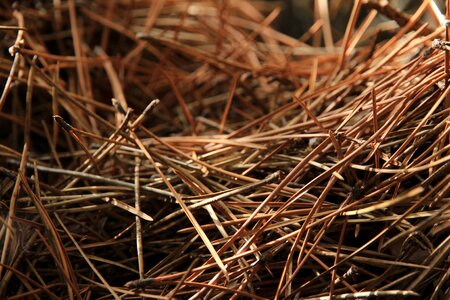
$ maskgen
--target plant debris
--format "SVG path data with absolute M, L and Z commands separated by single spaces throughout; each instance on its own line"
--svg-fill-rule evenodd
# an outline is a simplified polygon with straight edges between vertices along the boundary
M 3 54 L 0 58 L 3 91 L 0 100 L 0 252 L 0 298 L 103 299 L 325 299 L 396 298 L 444 299 L 449 293 L 450 213 L 450 142 L 449 27 L 442 26 L 434 1 L 423 1 L 413 14 L 400 12 L 395 7 L 373 1 L 354 1 L 344 33 L 333 32 L 332 21 L 340 7 L 318 0 L 314 9 L 315 24 L 299 40 L 279 32 L 272 25 L 280 14 L 280 6 L 268 1 L 155 0 L 151 1 L 81 1 L 67 0 L 0 4 Z

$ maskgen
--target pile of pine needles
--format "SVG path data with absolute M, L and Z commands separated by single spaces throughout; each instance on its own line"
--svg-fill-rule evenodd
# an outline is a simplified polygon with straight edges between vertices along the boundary
M 260 1 L 169 0 L 139 1 L 54 1 L 26 1 L 11 7 L 6 0 L 0 3 L 2 53 L 0 60 L 2 91 L 0 102 L 0 299 L 78 299 L 135 298 L 170 299 L 350 299 L 376 297 L 443 299 L 449 293 L 450 211 L 450 103 L 448 27 L 442 26 L 434 1 L 424 1 L 413 14 L 400 13 L 395 7 L 374 1 L 354 1 L 344 33 L 335 33 L 330 21 L 339 11 L 339 6 L 327 7 L 327 1 L 317 0 L 314 9 L 315 22 L 299 40 L 274 30 L 272 25 L 281 11 L 277 5 Z

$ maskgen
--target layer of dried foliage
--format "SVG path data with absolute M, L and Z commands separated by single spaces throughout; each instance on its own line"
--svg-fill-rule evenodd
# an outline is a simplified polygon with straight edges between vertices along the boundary
M 395 7 L 372 1 L 354 1 L 345 31 L 338 34 L 331 24 L 341 8 L 332 1 L 315 0 L 315 23 L 299 40 L 289 37 L 270 27 L 281 11 L 275 2 L 239 1 L 136 0 L 132 1 L 22 1 L 16 6 L 0 1 L 1 33 L 0 166 L 0 298 L 63 299 L 149 298 L 160 299 L 330 299 L 409 297 L 443 299 L 449 291 L 450 213 L 450 122 L 447 44 L 433 1 L 423 1 L 413 14 L 400 13 Z

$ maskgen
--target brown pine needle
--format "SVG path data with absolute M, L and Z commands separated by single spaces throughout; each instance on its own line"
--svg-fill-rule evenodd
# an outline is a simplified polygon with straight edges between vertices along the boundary
M 0 97 L 0 276 L 0 298 L 73 299 L 139 298 L 152 299 L 289 299 L 436 298 L 447 294 L 450 216 L 449 69 L 450 0 L 446 0 L 446 13 L 441 13 L 434 0 L 398 4 L 367 0 L 343 1 L 269 1 L 156 0 L 147 5 L 137 1 L 54 1 L 41 7 L 24 0 L 3 9 L 0 44 L 11 53 L 0 59 L 0 73 L 4 82 Z

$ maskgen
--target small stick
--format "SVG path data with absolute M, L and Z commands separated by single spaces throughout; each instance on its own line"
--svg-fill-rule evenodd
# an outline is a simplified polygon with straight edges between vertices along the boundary
M 233 98 L 236 90 L 237 83 L 239 79 L 239 76 L 234 74 L 227 99 L 226 105 L 221 119 L 219 133 L 222 134 L 224 130 L 227 119 L 230 109 L 232 101 Z
M 378 116 L 376 98 L 375 89 L 372 89 L 372 94 L 371 92 L 372 97 L 372 101 L 373 119 L 373 124 L 374 132 L 377 132 L 378 130 Z M 376 150 L 374 156 L 375 154 L 375 167 L 378 168 L 380 167 L 379 160 L 380 155 L 379 154 L 378 141 L 378 137 L 375 137 L 374 142 L 375 148 Z
M 136 216 L 135 218 L 136 230 L 136 245 L 138 260 L 138 266 L 140 280 L 144 278 L 144 260 L 142 240 L 142 226 L 140 217 Z M 140 199 L 141 195 L 140 194 L 140 167 L 141 161 L 139 157 L 135 157 L 135 206 L 136 210 L 141 211 Z
M 59 114 L 59 110 L 58 95 L 56 87 L 59 83 L 59 79 L 60 67 L 59 60 L 56 64 L 56 66 L 53 77 L 53 86 L 51 87 L 52 103 L 52 115 L 57 115 Z M 59 127 L 58 125 L 55 121 L 53 124 L 53 131 L 52 144 L 55 149 L 56 149 L 58 143 L 58 139 Z
M 6 101 L 7 96 L 8 96 L 11 84 L 15 73 L 17 68 L 18 68 L 20 59 L 20 55 L 18 51 L 14 54 L 14 58 L 13 63 L 11 67 L 9 75 L 4 87 L 2 95 L 0 99 L 0 113 Z
M 87 148 L 75 132 L 74 128 L 64 120 L 61 116 L 57 115 L 52 116 L 56 122 L 57 122 L 59 126 L 72 136 L 81 147 L 91 161 L 98 175 L 102 174 L 101 173 L 101 172 L 98 165 L 96 161 Z
M 136 186 L 132 183 L 116 179 L 109 178 L 97 175 L 77 171 L 62 169 L 53 168 L 39 165 L 38 164 L 37 169 L 41 171 L 59 174 L 67 175 L 91 180 L 99 182 L 107 183 L 113 185 L 121 186 L 130 188 L 134 190 Z M 172 193 L 168 191 L 155 188 L 147 186 L 141 186 L 141 189 L 146 192 L 158 194 L 165 196 L 172 196 Z
M 347 25 L 343 41 L 342 53 L 339 59 L 339 70 L 343 70 L 346 64 L 347 60 L 347 49 L 349 44 L 350 38 L 354 30 L 355 25 L 360 12 L 361 4 L 362 0 L 356 0 L 353 5 L 352 10 L 350 17 L 350 19 Z
M 0 25 L 0 30 L 21 30 L 26 31 L 27 29 L 28 28 L 17 26 L 12 26 Z
M 25 127 L 24 137 L 25 143 L 30 144 L 31 119 L 32 109 L 32 100 L 34 83 L 35 65 L 38 56 L 34 56 L 32 60 L 32 64 L 28 76 L 27 84 L 26 105 Z

